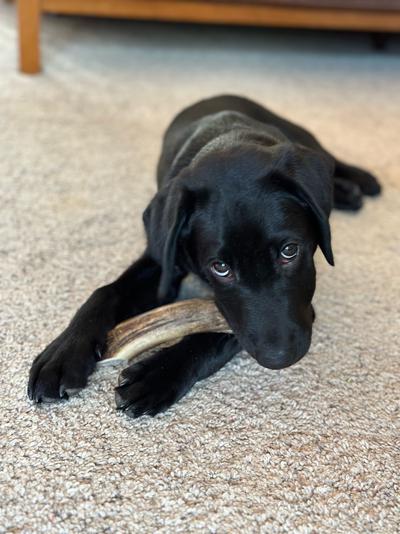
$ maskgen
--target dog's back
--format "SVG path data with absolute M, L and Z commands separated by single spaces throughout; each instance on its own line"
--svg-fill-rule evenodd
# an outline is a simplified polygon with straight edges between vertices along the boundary
M 164 136 L 162 151 L 157 170 L 157 179 L 159 187 L 167 180 L 177 174 L 182 168 L 188 164 L 198 151 L 215 137 L 231 131 L 241 123 L 245 122 L 256 130 L 262 129 L 265 134 L 279 135 L 279 133 L 284 134 L 289 141 L 300 143 L 305 146 L 325 152 L 325 151 L 313 135 L 301 127 L 282 118 L 258 104 L 246 98 L 232 95 L 222 95 L 200 101 L 186 108 L 175 117 L 169 126 Z M 177 157 L 180 161 L 177 166 Z M 238 120 L 241 115 L 242 121 Z

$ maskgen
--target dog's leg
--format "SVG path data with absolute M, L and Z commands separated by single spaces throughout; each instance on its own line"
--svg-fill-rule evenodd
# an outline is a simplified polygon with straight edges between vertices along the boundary
M 65 331 L 58 336 L 34 361 L 31 368 L 28 387 L 29 398 L 37 402 L 59 400 L 85 387 L 88 377 L 92 373 L 101 354 L 105 349 L 107 332 L 118 323 L 131 316 L 142 313 L 159 305 L 157 292 L 161 271 L 161 267 L 145 254 L 128 269 L 114 282 L 96 290 L 82 307 L 78 311 Z M 182 277 L 177 277 L 167 301 L 172 301 L 176 296 Z
M 335 166 L 334 177 L 340 179 L 345 180 L 353 184 L 357 185 L 363 195 L 372 196 L 380 195 L 381 187 L 377 179 L 372 174 L 365 170 L 355 166 L 349 165 L 341 161 L 335 160 Z
M 362 206 L 363 202 L 363 195 L 358 185 L 346 179 L 334 177 L 334 206 L 336 209 L 343 210 L 355 211 L 359 210 Z
M 119 385 L 116 389 L 116 400 L 117 408 L 125 411 L 130 417 L 138 417 L 144 415 L 149 415 L 153 416 L 167 409 L 185 395 L 197 381 L 204 379 L 217 371 L 231 359 L 235 354 L 241 350 L 236 338 L 230 334 L 207 333 L 187 336 L 180 342 L 155 354 L 147 359 L 134 363 L 123 371 L 120 376 Z

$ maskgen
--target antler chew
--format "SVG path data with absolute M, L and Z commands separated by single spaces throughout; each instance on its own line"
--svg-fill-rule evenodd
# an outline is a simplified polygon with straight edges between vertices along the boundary
M 208 332 L 231 332 L 230 328 L 221 314 L 211 299 L 198 298 L 180 301 L 175 303 L 159 307 L 119 324 L 108 334 L 107 349 L 101 360 L 107 362 L 119 360 L 129 360 L 144 352 L 160 345 L 180 338 L 189 334 Z

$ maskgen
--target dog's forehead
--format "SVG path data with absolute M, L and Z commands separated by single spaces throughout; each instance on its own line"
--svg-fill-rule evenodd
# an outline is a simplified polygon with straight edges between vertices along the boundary
M 229 198 L 216 194 L 209 204 L 207 209 L 203 212 L 201 230 L 199 234 L 202 244 L 209 256 L 219 256 L 227 261 L 246 263 L 266 254 L 271 247 L 287 239 L 294 238 L 303 240 L 310 236 L 310 218 L 306 210 L 292 197 L 284 192 L 275 191 L 269 193 L 261 190 L 255 195 L 248 191 Z
M 236 244 L 244 244 L 246 249 L 255 250 L 265 247 L 270 242 L 292 235 L 301 235 L 308 229 L 309 219 L 306 210 L 292 197 L 284 192 L 267 193 L 264 191 L 259 193 L 256 197 L 250 198 L 244 195 L 233 205 L 226 204 L 223 209 L 224 215 L 224 242 L 229 243 L 231 247 L 238 248 Z

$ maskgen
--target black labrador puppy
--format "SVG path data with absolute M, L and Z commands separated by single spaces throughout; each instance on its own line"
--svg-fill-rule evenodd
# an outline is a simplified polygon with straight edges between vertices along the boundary
M 182 111 L 173 121 L 166 133 L 157 173 L 158 191 L 143 214 L 148 245 L 142 257 L 136 261 L 114 282 L 96 290 L 76 314 L 67 328 L 35 360 L 31 368 L 28 390 L 29 397 L 36 402 L 63 399 L 85 386 L 105 346 L 107 332 L 121 321 L 175 299 L 182 280 L 189 273 L 193 273 L 211 286 L 218 307 L 235 334 L 206 333 L 187 336 L 179 343 L 123 370 L 116 392 L 116 406 L 135 418 L 144 414 L 154 415 L 166 409 L 183 396 L 198 381 L 216 372 L 243 348 L 263 366 L 272 369 L 280 369 L 292 365 L 305 355 L 310 345 L 314 313 L 312 305 L 316 275 L 313 258 L 318 245 L 328 262 L 333 266 L 329 217 L 332 207 L 356 211 L 361 207 L 363 195 L 375 196 L 381 191 L 377 180 L 366 171 L 339 161 L 326 151 L 309 132 L 247 99 L 235 96 L 220 96 L 199 102 Z

